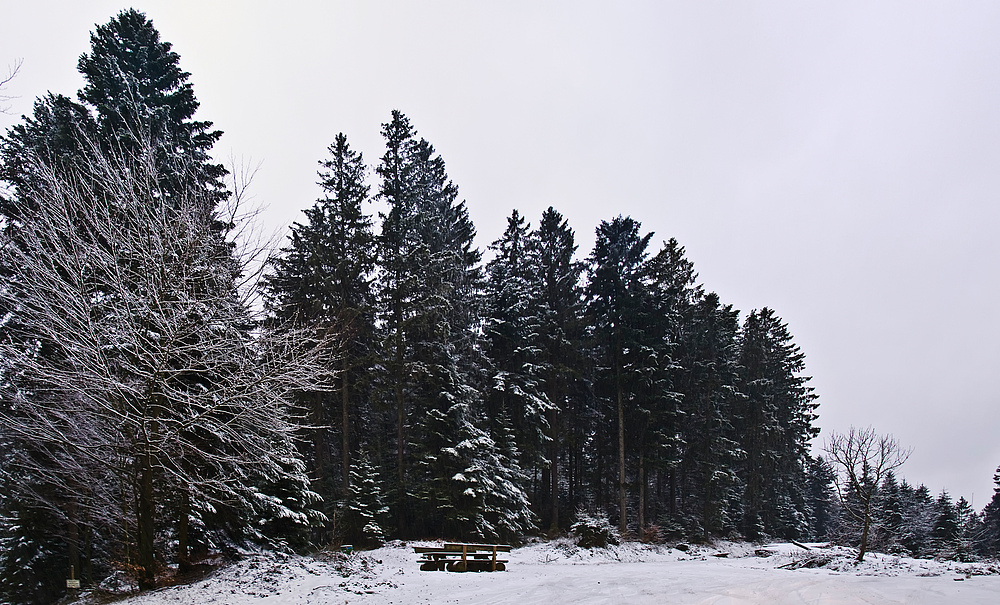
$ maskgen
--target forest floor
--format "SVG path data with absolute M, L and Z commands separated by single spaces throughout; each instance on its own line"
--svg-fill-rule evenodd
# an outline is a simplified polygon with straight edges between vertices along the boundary
M 412 546 L 434 544 L 429 542 L 393 543 L 382 548 L 350 555 L 324 554 L 308 557 L 270 553 L 246 553 L 239 562 L 223 567 L 198 582 L 165 588 L 113 601 L 128 605 L 206 604 L 257 605 L 298 604 L 354 604 L 389 605 L 469 603 L 533 605 L 626 603 L 631 604 L 817 604 L 865 603 L 922 605 L 939 603 L 1000 604 L 1000 564 L 994 562 L 965 563 L 916 559 L 871 553 L 858 565 L 853 549 L 810 545 L 808 550 L 786 543 L 762 545 L 721 542 L 711 546 L 692 546 L 687 552 L 665 546 L 628 543 L 603 549 L 581 549 L 566 539 L 530 544 L 510 553 L 507 571 L 492 573 L 420 572 Z M 110 593 L 84 593 L 77 603 L 107 603 Z

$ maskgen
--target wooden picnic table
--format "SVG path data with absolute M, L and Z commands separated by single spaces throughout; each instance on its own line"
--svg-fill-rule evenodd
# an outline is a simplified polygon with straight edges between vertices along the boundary
M 420 554 L 421 571 L 442 571 L 446 570 L 458 572 L 471 571 L 504 571 L 508 559 L 498 559 L 497 554 L 503 552 L 510 552 L 511 546 L 507 545 L 461 543 L 446 543 L 440 546 L 423 547 L 418 545 L 414 547 L 415 553 Z

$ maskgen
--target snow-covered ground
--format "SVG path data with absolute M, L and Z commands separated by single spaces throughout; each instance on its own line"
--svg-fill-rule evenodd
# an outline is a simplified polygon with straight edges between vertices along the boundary
M 711 547 L 693 547 L 685 552 L 663 546 L 632 544 L 592 550 L 581 549 L 562 539 L 514 549 L 506 572 L 486 573 L 421 572 L 411 546 L 431 543 L 396 544 L 346 557 L 338 554 L 315 558 L 255 553 L 195 584 L 161 589 L 121 601 L 129 605 L 203 604 L 264 605 L 291 604 L 388 604 L 509 603 L 531 605 L 627 603 L 632 604 L 846 604 L 850 603 L 907 604 L 1000 604 L 1000 565 L 987 563 L 957 563 L 912 559 L 871 553 L 861 565 L 855 564 L 850 549 L 813 547 L 808 551 L 790 544 L 755 545 L 722 543 Z

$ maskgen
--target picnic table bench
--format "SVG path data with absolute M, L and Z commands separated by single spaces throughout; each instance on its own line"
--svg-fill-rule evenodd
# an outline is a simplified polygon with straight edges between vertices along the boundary
M 474 544 L 466 543 L 446 543 L 440 546 L 422 547 L 424 546 L 414 546 L 415 553 L 420 554 L 420 571 L 442 571 L 446 570 L 455 572 L 476 571 L 504 571 L 508 559 L 498 559 L 496 554 L 510 552 L 511 545 Z

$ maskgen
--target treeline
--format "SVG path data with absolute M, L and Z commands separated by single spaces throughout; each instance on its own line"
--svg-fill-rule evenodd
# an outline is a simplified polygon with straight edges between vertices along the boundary
M 472 222 L 440 155 L 398 111 L 381 127 L 386 152 L 371 166 L 337 134 L 319 172 L 323 194 L 267 263 L 264 279 L 253 284 L 238 183 L 226 185 L 227 170 L 209 156 L 221 133 L 194 117 L 198 104 L 176 55 L 144 15 L 129 9 L 96 30 L 78 66 L 86 81 L 76 100 L 50 93 L 0 140 L 0 176 L 10 187 L 0 199 L 3 245 L 0 249 L 0 441 L 0 590 L 9 602 L 50 602 L 61 594 L 70 565 L 87 585 L 123 572 L 147 589 L 169 574 L 183 574 L 204 554 L 254 543 L 299 549 L 341 543 L 372 546 L 394 537 L 516 541 L 527 535 L 565 533 L 579 513 L 611 519 L 621 533 L 645 540 L 706 540 L 716 537 L 857 540 L 856 529 L 842 513 L 829 464 L 809 455 L 817 407 L 801 353 L 784 321 L 769 307 L 743 314 L 700 285 L 693 264 L 673 238 L 658 247 L 635 219 L 620 215 L 598 225 L 594 247 L 582 260 L 568 219 L 551 207 L 534 224 L 514 210 L 484 261 Z M 1000 499 L 979 514 L 888 478 L 879 494 L 876 546 L 923 556 L 946 552 L 996 554 Z M 386 211 L 373 217 L 368 203 L 377 200 Z
M 1000 468 L 994 478 L 996 484 L 995 493 L 990 503 L 981 511 L 974 510 L 970 502 L 962 496 L 955 502 L 945 490 L 936 496 L 924 485 L 914 486 L 898 478 L 890 471 L 878 486 L 868 485 L 873 491 L 873 520 L 871 532 L 868 538 L 868 548 L 872 551 L 923 558 L 941 558 L 953 560 L 968 561 L 1000 555 Z M 830 515 L 819 527 L 820 531 L 815 537 L 821 540 L 829 540 L 842 544 L 857 546 L 861 538 L 862 527 L 858 520 L 843 511 L 857 502 L 858 494 L 853 490 L 846 490 L 843 497 L 831 500 Z M 832 469 L 820 459 L 817 473 L 832 476 Z
M 595 247 L 585 261 L 578 261 L 574 233 L 561 213 L 549 207 L 534 228 L 515 210 L 485 266 L 473 244 L 475 230 L 441 159 L 402 114 L 396 111 L 382 129 L 387 149 L 376 167 L 377 197 L 388 208 L 378 222 L 363 212 L 369 192 L 362 159 L 339 134 L 319 175 L 325 194 L 296 226 L 266 281 L 267 306 L 275 319 L 344 338 L 334 389 L 300 394 L 314 427 L 303 451 L 325 501 L 329 539 L 368 543 L 387 535 L 406 537 L 446 536 L 510 540 L 528 532 L 565 530 L 577 509 L 606 511 L 624 532 L 707 538 L 722 535 L 804 537 L 812 534 L 813 509 L 808 499 L 808 442 L 815 434 L 815 398 L 803 375 L 804 359 L 782 319 L 766 307 L 744 317 L 697 284 L 694 268 L 675 239 L 653 253 L 638 221 L 620 216 L 598 226 Z M 358 468 L 374 480 L 358 490 L 351 478 Z

